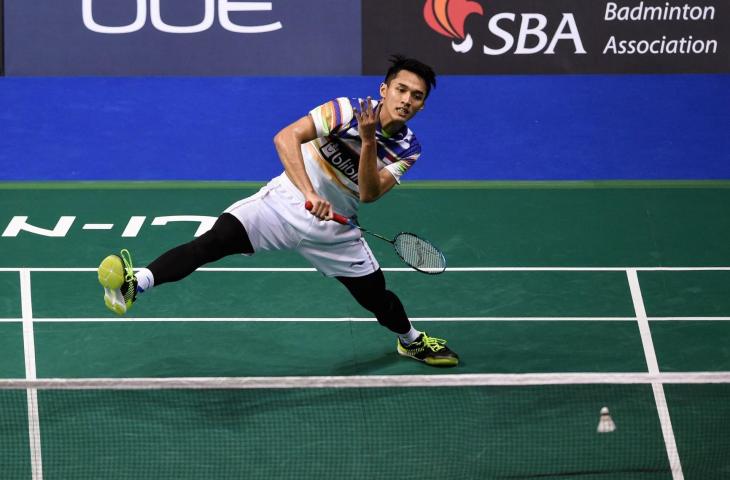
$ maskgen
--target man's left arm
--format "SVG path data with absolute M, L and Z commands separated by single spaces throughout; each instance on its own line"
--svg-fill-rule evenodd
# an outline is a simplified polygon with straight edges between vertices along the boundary
M 365 203 L 374 202 L 390 190 L 397 182 L 394 176 L 385 169 L 378 171 L 377 166 L 377 155 L 376 128 L 381 102 L 374 110 L 369 97 L 364 101 L 360 101 L 360 112 L 354 112 L 358 122 L 359 133 L 361 138 L 361 148 L 358 175 L 358 180 L 360 200 Z

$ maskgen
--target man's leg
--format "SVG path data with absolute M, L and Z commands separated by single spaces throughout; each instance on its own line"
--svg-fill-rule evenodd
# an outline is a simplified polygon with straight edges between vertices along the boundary
M 155 260 L 147 267 L 134 274 L 130 255 L 127 250 L 122 250 L 121 256 L 111 255 L 104 259 L 98 270 L 99 280 L 105 290 L 105 303 L 109 309 L 120 315 L 125 313 L 136 299 L 137 292 L 145 291 L 156 285 L 181 280 L 203 265 L 215 261 L 232 254 L 252 254 L 254 250 L 245 229 L 239 220 L 230 213 L 223 213 L 210 230 L 194 240 L 169 250 Z
M 402 304 L 397 296 L 385 288 L 385 279 L 381 269 L 361 277 L 336 277 L 348 290 L 361 306 L 374 314 L 379 323 L 400 336 L 408 334 L 413 328 Z M 414 337 L 403 339 L 407 341 L 413 341 L 421 332 L 417 332 Z
M 340 276 L 336 277 L 349 291 L 362 307 L 373 313 L 380 324 L 397 334 L 399 338 L 397 347 L 398 353 L 435 366 L 454 366 L 458 364 L 458 356 L 446 346 L 444 340 L 427 336 L 424 332 L 420 332 L 413 327 L 399 298 L 392 292 L 386 289 L 385 280 L 382 270 L 378 269 L 374 273 L 359 277 L 348 277 Z
M 165 283 L 179 281 L 193 272 L 202 265 L 216 261 L 226 256 L 234 254 L 253 254 L 254 250 L 245 229 L 239 220 L 229 213 L 223 213 L 216 221 L 211 229 L 192 241 L 169 250 L 148 265 L 147 269 L 152 276 L 150 284 L 142 281 L 141 275 L 137 275 L 142 290 Z

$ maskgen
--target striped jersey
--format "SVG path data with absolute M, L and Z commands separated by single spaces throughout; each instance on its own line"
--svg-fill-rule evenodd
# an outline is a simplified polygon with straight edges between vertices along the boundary
M 306 170 L 316 191 L 333 205 L 334 210 L 346 216 L 356 216 L 359 203 L 358 168 L 362 142 L 358 130 L 358 122 L 354 115 L 354 110 L 359 108 L 359 99 L 341 97 L 328 102 L 308 112 L 314 123 L 318 138 L 301 146 Z M 421 147 L 413 132 L 405 125 L 396 133 L 389 136 L 377 124 L 376 133 L 377 157 L 377 170 L 386 169 L 400 184 L 400 178 L 414 163 L 420 155 Z M 378 101 L 372 100 L 373 108 L 377 108 Z

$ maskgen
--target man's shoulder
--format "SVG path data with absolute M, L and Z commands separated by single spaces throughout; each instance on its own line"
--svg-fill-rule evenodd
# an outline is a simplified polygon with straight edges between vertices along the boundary
M 422 148 L 420 143 L 415 135 L 411 131 L 411 135 L 407 141 L 407 148 L 402 152 L 401 156 L 404 158 L 419 156 L 421 153 Z
M 405 125 L 404 125 L 402 129 L 394 135 L 390 137 L 381 137 L 380 139 L 385 147 L 386 147 L 400 159 L 416 157 L 421 154 L 421 144 L 413 131 Z
M 342 107 L 348 106 L 352 108 L 358 106 L 360 99 L 357 97 L 350 97 L 343 96 L 331 98 L 318 106 L 328 105 L 332 103 L 337 104 Z
M 409 125 L 405 125 L 398 133 L 397 138 L 398 141 L 404 142 L 414 147 L 416 147 L 420 150 L 421 145 L 414 131 L 407 126 Z

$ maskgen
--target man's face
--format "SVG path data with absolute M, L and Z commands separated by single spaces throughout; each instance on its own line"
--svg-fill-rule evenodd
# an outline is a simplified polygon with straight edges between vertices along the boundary
M 381 123 L 389 123 L 392 121 L 404 123 L 413 118 L 418 111 L 423 108 L 425 102 L 426 92 L 426 83 L 421 77 L 412 72 L 405 70 L 401 70 L 392 78 L 388 84 L 382 83 L 380 89 L 380 94 L 383 98 L 382 103 Z

